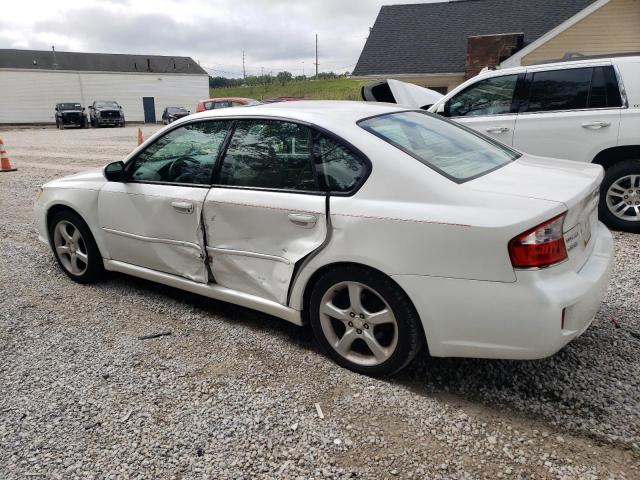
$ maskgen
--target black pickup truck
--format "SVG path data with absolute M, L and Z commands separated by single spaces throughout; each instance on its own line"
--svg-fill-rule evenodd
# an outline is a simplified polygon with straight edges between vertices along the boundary
M 116 101 L 94 101 L 92 105 L 89 107 L 90 111 L 90 123 L 92 127 L 97 127 L 105 125 L 110 125 L 124 127 L 125 125 L 125 118 L 123 109 Z
M 72 102 L 67 102 L 63 103 L 57 103 L 55 107 L 55 117 L 56 127 L 63 130 L 66 126 L 73 125 L 77 126 L 81 128 L 86 128 L 88 125 L 86 116 L 84 112 L 85 110 L 80 103 Z

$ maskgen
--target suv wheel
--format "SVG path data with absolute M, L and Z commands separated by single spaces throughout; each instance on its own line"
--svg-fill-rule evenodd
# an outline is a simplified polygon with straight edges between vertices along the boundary
M 373 376 L 390 375 L 402 369 L 415 357 L 423 342 L 423 335 L 417 313 L 407 296 L 391 279 L 376 271 L 357 267 L 341 267 L 330 271 L 322 276 L 313 288 L 309 304 L 311 326 L 322 349 L 338 364 L 359 373 Z
M 640 233 L 640 159 L 636 160 L 626 160 L 616 164 L 606 170 L 604 179 L 601 186 L 601 200 L 599 206 L 600 219 L 611 229 L 636 233 Z
M 54 216 L 49 225 L 49 236 L 56 259 L 66 274 L 73 280 L 79 283 L 89 283 L 98 280 L 102 275 L 104 268 L 102 257 L 91 233 L 85 222 L 76 214 L 70 211 L 62 211 Z

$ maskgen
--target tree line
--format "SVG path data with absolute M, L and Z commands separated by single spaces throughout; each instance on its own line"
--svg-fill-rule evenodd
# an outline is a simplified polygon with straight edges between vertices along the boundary
M 291 72 L 283 71 L 273 75 L 269 74 L 256 76 L 248 76 L 245 78 L 229 78 L 218 76 L 215 77 L 209 76 L 209 88 L 218 88 L 246 86 L 268 85 L 276 83 L 283 85 L 295 81 L 295 82 L 315 80 L 315 76 L 310 76 L 302 75 L 294 76 Z M 349 73 L 338 74 L 333 72 L 322 72 L 318 74 L 318 80 L 328 80 L 348 77 Z

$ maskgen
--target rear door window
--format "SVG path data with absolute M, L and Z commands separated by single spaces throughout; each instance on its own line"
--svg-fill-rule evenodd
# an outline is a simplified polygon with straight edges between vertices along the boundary
M 312 162 L 310 145 L 311 133 L 308 127 L 290 122 L 271 120 L 238 120 L 230 143 L 222 164 L 217 184 L 232 186 L 301 191 L 318 191 Z
M 531 81 L 531 87 L 528 104 L 526 111 L 531 112 L 538 112 L 582 109 L 587 108 L 592 77 L 593 69 L 589 68 L 566 69 L 549 71 L 534 72 Z

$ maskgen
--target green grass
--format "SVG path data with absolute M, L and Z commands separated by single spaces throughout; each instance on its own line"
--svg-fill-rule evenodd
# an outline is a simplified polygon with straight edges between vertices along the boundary
M 210 89 L 210 94 L 212 98 L 221 97 L 241 97 L 252 98 L 260 100 L 283 96 L 302 97 L 306 99 L 327 100 L 361 100 L 360 92 L 361 86 L 366 82 L 347 79 L 336 79 L 334 80 L 304 81 L 296 82 L 291 82 L 284 85 L 277 83 L 270 85 L 235 87 Z

